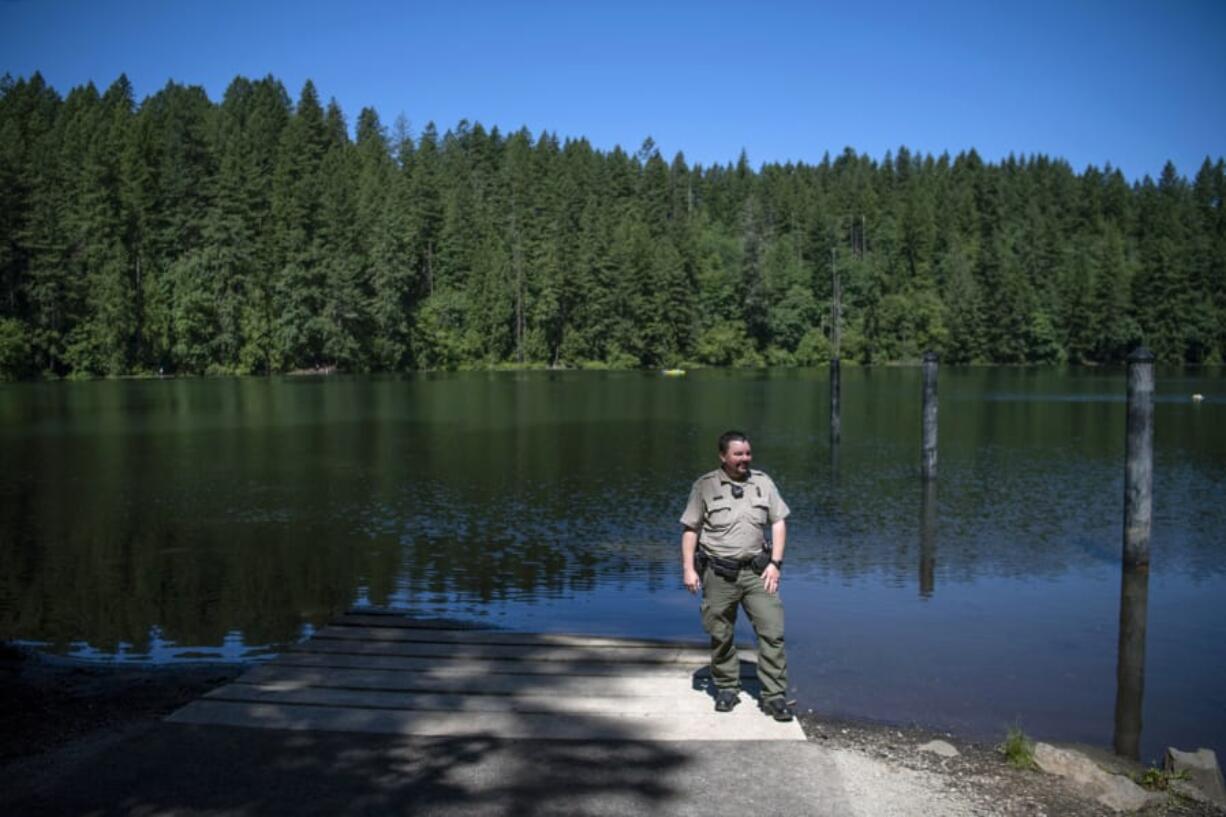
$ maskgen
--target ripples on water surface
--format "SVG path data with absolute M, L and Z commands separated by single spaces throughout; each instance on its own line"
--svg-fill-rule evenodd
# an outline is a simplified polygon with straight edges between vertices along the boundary
M 825 372 L 700 372 L 674 379 L 639 373 L 467 374 L 388 378 L 96 382 L 0 386 L 0 636 L 98 660 L 251 660 L 292 642 L 352 603 L 384 605 L 519 628 L 670 637 L 700 635 L 696 601 L 679 587 L 677 521 L 691 480 L 715 465 L 714 438 L 730 425 L 752 432 L 758 465 L 772 473 L 792 508 L 785 580 L 792 678 L 801 705 L 834 714 L 943 726 L 991 739 L 1016 719 L 1038 736 L 1111 742 L 1119 611 L 1124 421 L 1123 372 L 945 369 L 941 373 L 940 478 L 927 497 L 918 478 L 919 370 L 852 368 L 844 372 L 842 444 L 830 447 Z M 1151 758 L 1169 743 L 1226 750 L 1226 545 L 1226 380 L 1219 369 L 1189 374 L 1158 372 L 1153 533 L 1143 750 Z

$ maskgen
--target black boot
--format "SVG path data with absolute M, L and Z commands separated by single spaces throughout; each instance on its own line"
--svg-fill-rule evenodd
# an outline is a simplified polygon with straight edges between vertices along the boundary
M 794 716 L 794 712 L 790 703 L 782 696 L 777 696 L 764 700 L 761 704 L 762 710 L 777 721 L 784 722 L 793 720 Z
M 715 711 L 720 712 L 730 712 L 739 702 L 739 691 L 734 689 L 721 689 L 717 692 L 715 704 Z

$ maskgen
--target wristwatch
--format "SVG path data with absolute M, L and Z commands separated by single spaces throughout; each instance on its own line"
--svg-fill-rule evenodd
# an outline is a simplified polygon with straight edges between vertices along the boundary
M 773 564 L 778 570 L 782 570 L 783 563 L 783 559 L 771 559 L 769 564 Z

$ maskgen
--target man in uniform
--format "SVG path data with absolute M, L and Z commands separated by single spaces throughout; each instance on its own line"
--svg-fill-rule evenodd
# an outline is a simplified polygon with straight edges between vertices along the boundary
M 703 590 L 701 610 L 704 627 L 710 636 L 712 649 L 711 670 L 716 687 L 715 711 L 728 712 L 739 702 L 740 674 L 734 635 L 738 604 L 744 606 L 759 641 L 758 675 L 761 685 L 760 704 L 764 712 L 780 721 L 792 720 L 793 712 L 787 698 L 787 686 L 783 607 L 778 592 L 786 538 L 786 521 L 789 511 L 771 478 L 761 471 L 751 469 L 752 453 L 748 437 L 740 431 L 727 431 L 717 441 L 721 467 L 700 477 L 693 485 L 681 522 L 684 527 L 681 543 L 684 586 L 692 593 Z M 766 542 L 765 529 L 770 525 L 771 541 Z

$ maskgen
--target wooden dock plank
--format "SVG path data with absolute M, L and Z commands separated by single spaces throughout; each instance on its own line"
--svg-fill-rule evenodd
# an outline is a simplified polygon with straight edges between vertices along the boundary
M 237 679 L 244 683 L 281 683 L 287 688 L 313 686 L 411 692 L 460 692 L 468 694 L 510 694 L 526 692 L 554 695 L 588 695 L 622 697 L 649 696 L 674 696 L 681 691 L 693 689 L 692 676 L 684 673 L 672 678 L 656 674 L 643 676 L 625 675 L 602 677 L 562 675 L 494 675 L 478 672 L 437 672 L 407 673 L 395 670 L 279 667 L 271 664 L 254 668 Z
M 314 638 L 301 645 L 286 651 L 282 655 L 305 653 L 322 654 L 377 655 L 435 659 L 516 661 L 523 662 L 596 663 L 617 666 L 630 665 L 643 666 L 658 665 L 667 667 L 676 665 L 697 666 L 709 664 L 709 652 L 670 652 L 653 650 L 642 655 L 624 650 L 615 652 L 596 649 L 521 647 L 509 645 L 448 645 L 410 642 L 366 641 L 354 639 L 338 639 Z M 745 650 L 739 653 L 741 660 L 756 662 L 756 652 Z
M 641 698 L 549 695 L 536 692 L 508 695 L 469 695 L 446 692 L 405 693 L 381 690 L 313 687 L 300 687 L 273 682 L 261 684 L 232 683 L 205 694 L 205 699 L 235 702 L 289 704 L 399 710 L 474 712 L 518 712 L 544 714 L 607 713 L 633 712 L 666 716 L 704 714 L 712 710 L 712 697 L 704 695 L 679 694 L 675 697 L 645 697 Z M 747 705 L 755 705 L 745 696 Z
M 624 665 L 605 662 L 589 662 L 534 661 L 440 657 L 425 657 L 364 653 L 357 654 L 331 651 L 313 652 L 298 650 L 283 654 L 269 665 L 281 667 L 298 667 L 396 670 L 414 672 L 443 669 L 450 667 L 464 667 L 468 671 L 492 674 L 505 674 L 598 676 L 602 677 L 623 675 L 626 671 Z M 634 673 L 639 676 L 656 675 L 674 677 L 678 675 L 678 666 L 666 664 L 643 664 L 635 666 Z M 757 667 L 747 662 L 741 666 L 741 677 L 755 677 Z
M 559 646 L 597 646 L 636 647 L 693 650 L 706 650 L 708 646 L 707 638 L 669 639 L 648 639 L 554 633 L 534 633 L 478 627 L 459 627 L 452 625 L 436 627 L 427 622 L 417 621 L 406 617 L 402 618 L 389 614 L 367 615 L 348 613 L 331 621 L 329 627 L 342 627 L 359 628 L 366 631 L 381 630 L 402 630 L 406 639 L 455 643 L 521 644 Z
M 339 626 L 339 621 L 315 632 L 313 638 L 323 638 L 435 643 L 445 644 L 504 645 L 531 647 L 561 647 L 672 652 L 703 652 L 709 649 L 709 644 L 697 641 L 675 642 L 581 636 L 546 633 L 525 633 L 508 631 L 427 629 L 380 626 Z
M 320 731 L 337 731 L 428 736 L 485 736 L 504 739 L 601 740 L 714 740 L 731 741 L 754 740 L 805 740 L 797 722 L 779 723 L 742 707 L 725 714 L 711 712 L 677 717 L 647 714 L 556 715 L 531 713 L 394 711 L 349 707 L 328 707 L 199 700 L 173 714 L 168 721 L 182 723 Z
M 358 636 L 338 636 L 330 633 L 315 636 L 308 642 L 310 651 L 330 650 L 340 652 L 366 651 L 423 657 L 431 656 L 484 659 L 501 659 L 531 661 L 561 661 L 574 662 L 589 661 L 668 664 L 689 664 L 698 665 L 709 663 L 709 652 L 705 651 L 630 647 L 586 647 L 477 644 L 450 644 L 362 638 Z

